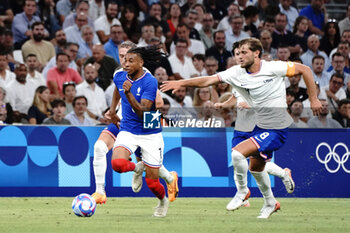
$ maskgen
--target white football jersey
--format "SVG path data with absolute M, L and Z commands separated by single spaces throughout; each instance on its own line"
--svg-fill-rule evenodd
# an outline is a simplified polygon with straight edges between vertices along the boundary
M 219 79 L 233 86 L 233 87 L 239 94 L 243 96 L 247 95 L 247 99 L 251 99 L 252 106 L 255 112 L 255 117 L 257 126 L 264 129 L 280 129 L 287 128 L 293 121 L 287 111 L 285 82 L 284 77 L 294 75 L 295 71 L 295 65 L 293 62 L 271 61 L 270 62 L 262 60 L 259 72 L 250 74 L 243 68 L 239 65 L 234 66 L 229 69 L 222 72 L 218 73 Z

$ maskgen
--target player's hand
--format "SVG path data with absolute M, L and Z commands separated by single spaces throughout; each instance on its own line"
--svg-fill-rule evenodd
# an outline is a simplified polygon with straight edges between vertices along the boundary
M 221 103 L 215 103 L 214 106 L 216 110 L 222 110 L 223 109 L 223 105 L 225 104 Z
M 172 91 L 173 95 L 181 86 L 181 83 L 178 81 L 164 81 L 160 87 L 160 90 L 163 92 L 170 90 L 174 90 Z
M 250 109 L 251 108 L 247 103 L 243 101 L 243 102 L 238 103 L 237 107 L 240 109 Z
M 314 99 L 316 100 L 310 100 L 310 106 L 312 110 L 314 115 L 317 116 L 319 115 L 322 110 L 323 107 L 321 103 L 318 99 Z
M 130 81 L 128 80 L 126 80 L 123 84 L 123 86 L 122 86 L 124 90 L 124 94 L 125 94 L 129 93 L 132 85 Z
M 109 109 L 106 113 L 105 111 L 104 117 L 109 120 L 111 120 L 111 114 Z

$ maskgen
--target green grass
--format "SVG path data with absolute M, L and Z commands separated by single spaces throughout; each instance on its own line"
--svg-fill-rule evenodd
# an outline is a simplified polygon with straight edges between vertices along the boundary
M 326 232 L 343 233 L 350 232 L 350 199 L 333 199 L 279 198 L 282 210 L 274 214 L 268 220 L 256 219 L 263 202 L 261 198 L 250 198 L 251 208 L 242 208 L 234 212 L 229 212 L 224 209 L 230 198 L 179 198 L 170 205 L 167 217 L 162 219 L 152 218 L 153 208 L 157 203 L 156 198 L 108 198 L 106 205 L 98 205 L 94 215 L 90 218 L 83 218 L 75 216 L 71 209 L 72 198 L 0 198 L 0 233 L 17 232 L 21 233 L 28 232 L 47 232 L 82 233 L 91 232 L 95 233 L 120 232 L 134 233 L 145 232 L 175 232 L 182 233 L 191 232 L 195 233 L 216 232 L 235 232 L 242 233 L 247 232 L 256 233 L 260 232 L 267 233 L 279 233 L 283 232 L 294 233 L 309 233 L 314 232 L 321 233 Z

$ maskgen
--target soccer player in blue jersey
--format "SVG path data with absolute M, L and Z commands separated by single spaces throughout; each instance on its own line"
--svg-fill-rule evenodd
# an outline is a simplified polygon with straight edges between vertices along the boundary
M 106 193 L 104 188 L 105 184 L 105 177 L 107 166 L 106 155 L 108 151 L 112 149 L 116 138 L 119 132 L 119 128 L 117 126 L 118 122 L 116 122 L 108 125 L 101 133 L 99 137 L 94 146 L 94 157 L 93 164 L 96 187 L 96 189 L 92 196 L 98 204 L 102 204 L 106 203 L 107 198 Z M 178 192 L 178 187 L 177 183 L 178 177 L 176 171 L 169 172 L 163 165 L 159 170 L 159 176 L 165 180 L 168 187 L 168 196 L 170 201 L 174 201 L 176 199 Z M 119 47 L 119 52 L 120 62 L 123 67 L 124 63 L 124 58 L 127 52 L 130 48 L 134 48 L 137 46 L 135 44 L 129 41 L 127 41 L 122 43 Z M 136 187 L 132 187 L 134 192 L 139 192 L 142 186 L 142 179 L 142 175 L 138 177 L 141 179 Z M 161 107 L 163 102 L 160 94 L 157 94 L 156 103 L 157 109 Z M 136 158 L 139 160 L 141 156 L 140 147 L 135 152 Z M 119 72 L 123 70 L 120 69 L 115 72 Z M 107 115 L 109 118 L 109 111 Z
M 257 218 L 267 218 L 273 213 L 280 208 L 279 202 L 275 199 L 271 189 L 271 185 L 269 177 L 265 169 L 265 165 L 267 160 L 271 159 L 272 153 L 265 153 L 277 150 L 282 147 L 286 140 L 289 126 L 293 121 L 287 111 L 286 96 L 284 84 L 284 77 L 302 74 L 307 87 L 310 101 L 310 105 L 316 115 L 323 108 L 317 97 L 316 88 L 310 68 L 302 64 L 290 62 L 274 61 L 269 62 L 261 60 L 262 46 L 260 41 L 254 38 L 248 38 L 238 42 L 237 46 L 240 52 L 237 57 L 239 65 L 233 66 L 227 70 L 211 76 L 207 76 L 176 81 L 166 81 L 161 87 L 162 91 L 172 90 L 175 91 L 183 86 L 188 87 L 204 87 L 223 82 L 230 84 L 237 92 L 252 103 L 256 121 L 256 125 L 251 134 L 250 138 L 243 141 L 234 147 L 232 151 L 232 160 L 235 161 L 234 168 L 241 175 L 237 177 L 236 182 L 243 185 L 246 179 L 248 168 L 246 158 L 250 157 L 250 170 L 256 181 L 264 199 L 264 204 Z M 247 188 L 236 194 L 243 202 L 248 195 L 249 189 Z
M 144 60 L 151 61 L 157 61 L 161 59 L 162 54 L 152 47 L 139 47 L 130 49 L 126 55 L 124 63 L 124 71 L 116 73 L 113 80 L 116 86 L 116 90 L 113 96 L 114 101 L 110 108 L 110 112 L 114 112 L 116 108 L 116 104 L 121 98 L 122 114 L 122 119 L 120 123 L 120 131 L 116 139 L 111 162 L 113 170 L 120 173 L 132 171 L 138 174 L 142 174 L 144 163 L 146 170 L 146 182 L 149 188 L 159 200 L 159 204 L 155 209 L 153 216 L 158 217 L 165 217 L 167 213 L 169 202 L 166 196 L 164 187 L 159 181 L 159 169 L 162 165 L 164 144 L 161 132 L 161 128 L 143 128 L 144 117 L 144 113 L 149 113 L 155 109 L 155 102 L 158 85 L 157 81 L 150 72 L 146 72 L 143 68 Z M 129 160 L 130 155 L 139 147 L 141 148 L 142 158 L 142 163 L 135 164 Z M 159 118 L 159 111 L 152 115 Z M 112 119 L 117 117 L 111 114 Z

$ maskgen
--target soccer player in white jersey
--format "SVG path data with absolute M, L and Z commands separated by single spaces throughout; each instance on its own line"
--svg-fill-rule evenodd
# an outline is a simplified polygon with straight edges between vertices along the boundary
M 232 148 L 233 148 L 245 140 L 250 138 L 253 130 L 256 124 L 255 122 L 254 111 L 248 104 L 248 100 L 242 99 L 244 98 L 234 91 L 233 90 L 233 95 L 226 101 L 222 103 L 215 103 L 215 107 L 218 109 L 222 109 L 226 108 L 229 109 L 236 106 L 237 108 L 237 117 L 235 123 L 234 135 L 232 139 Z M 268 174 L 276 176 L 282 179 L 282 183 L 283 182 L 288 193 L 293 193 L 295 188 L 295 184 L 292 178 L 291 174 L 291 170 L 288 168 L 283 169 L 276 164 L 270 161 L 266 161 L 265 170 Z M 227 204 L 226 209 L 230 211 L 236 210 L 242 206 L 250 206 L 248 199 L 250 195 L 250 190 L 243 203 L 238 195 L 236 196 Z M 234 178 L 238 194 L 242 190 L 246 190 L 248 181 L 238 183 L 238 177 L 243 176 L 234 169 Z M 236 161 L 232 161 L 234 167 L 235 162 Z
M 219 109 L 226 108 L 231 108 L 237 106 L 237 115 L 233 139 L 232 140 L 232 148 L 233 148 L 243 141 L 250 138 L 253 130 L 256 124 L 256 121 L 254 115 L 254 111 L 251 107 L 252 105 L 251 101 L 245 99 L 234 90 L 232 91 L 233 95 L 228 100 L 223 103 L 215 103 L 215 107 Z M 265 169 L 268 174 L 276 176 L 282 179 L 283 182 L 288 193 L 293 193 L 294 191 L 295 185 L 291 175 L 291 170 L 288 168 L 283 169 L 276 164 L 272 162 L 266 162 Z M 230 201 L 226 207 L 227 210 L 235 210 L 239 208 L 243 205 L 245 206 L 249 206 L 249 201 L 245 200 L 243 204 L 238 194 Z M 238 182 L 238 177 L 242 175 L 237 172 L 234 168 L 234 178 L 238 193 L 242 190 L 247 190 L 247 180 L 240 185 Z M 234 51 L 234 56 L 239 55 L 239 49 L 235 47 Z M 246 197 L 248 198 L 250 194 L 250 191 L 249 193 Z M 234 166 L 235 161 L 232 161 Z M 273 153 L 271 152 L 264 152 L 267 153 Z
M 107 166 L 107 162 L 106 155 L 112 148 L 114 144 L 116 138 L 119 132 L 119 128 L 117 126 L 118 122 L 115 122 L 108 125 L 101 133 L 99 137 L 94 146 L 94 157 L 93 164 L 95 181 L 96 187 L 95 192 L 91 195 L 95 200 L 97 204 L 105 204 L 107 199 L 105 189 L 105 177 Z M 159 171 L 159 176 L 165 180 L 168 188 L 168 196 L 170 201 L 174 201 L 176 199 L 178 192 L 178 184 L 177 186 L 178 177 L 176 172 L 170 172 L 162 165 Z M 137 46 L 135 44 L 129 41 L 127 41 L 122 43 L 119 47 L 119 54 L 120 62 L 123 67 L 124 63 L 124 59 L 127 52 L 130 48 L 134 48 Z M 139 192 L 142 186 L 142 174 L 137 176 L 133 176 L 140 179 L 137 180 L 137 185 L 132 187 L 134 192 Z M 160 108 L 163 104 L 162 99 L 159 93 L 157 93 L 156 104 L 156 109 Z M 139 162 L 140 158 L 140 148 L 135 153 L 136 157 Z M 109 115 L 109 111 L 106 116 L 106 117 L 110 119 Z M 123 70 L 121 69 L 115 71 L 118 72 Z
M 214 75 L 188 79 L 189 80 L 169 81 L 165 82 L 161 87 L 161 91 L 171 90 L 176 91 L 182 86 L 189 87 L 204 87 L 216 84 L 220 82 L 225 82 L 229 84 L 241 95 L 246 99 L 251 101 L 256 119 L 256 126 L 252 132 L 252 136 L 235 146 L 232 151 L 232 159 L 234 161 L 234 169 L 241 175 L 237 177 L 236 182 L 243 186 L 246 179 L 248 168 L 246 158 L 250 156 L 250 170 L 256 181 L 264 199 L 264 204 L 257 218 L 267 218 L 280 208 L 280 203 L 275 199 L 271 189 L 271 185 L 269 177 L 267 173 L 264 169 L 267 160 L 271 159 L 271 154 L 266 152 L 278 150 L 286 141 L 288 126 L 293 122 L 287 111 L 286 96 L 284 84 L 284 77 L 302 74 L 307 87 L 311 106 L 315 114 L 319 114 L 322 107 L 321 103 L 317 98 L 316 89 L 311 70 L 309 67 L 298 63 L 277 61 L 272 61 L 268 62 L 261 59 L 262 46 L 260 41 L 254 38 L 248 38 L 235 43 L 234 48 L 240 49 L 237 58 L 240 64 Z M 243 204 L 249 193 L 249 189 L 247 188 L 239 191 L 236 195 L 240 198 Z

